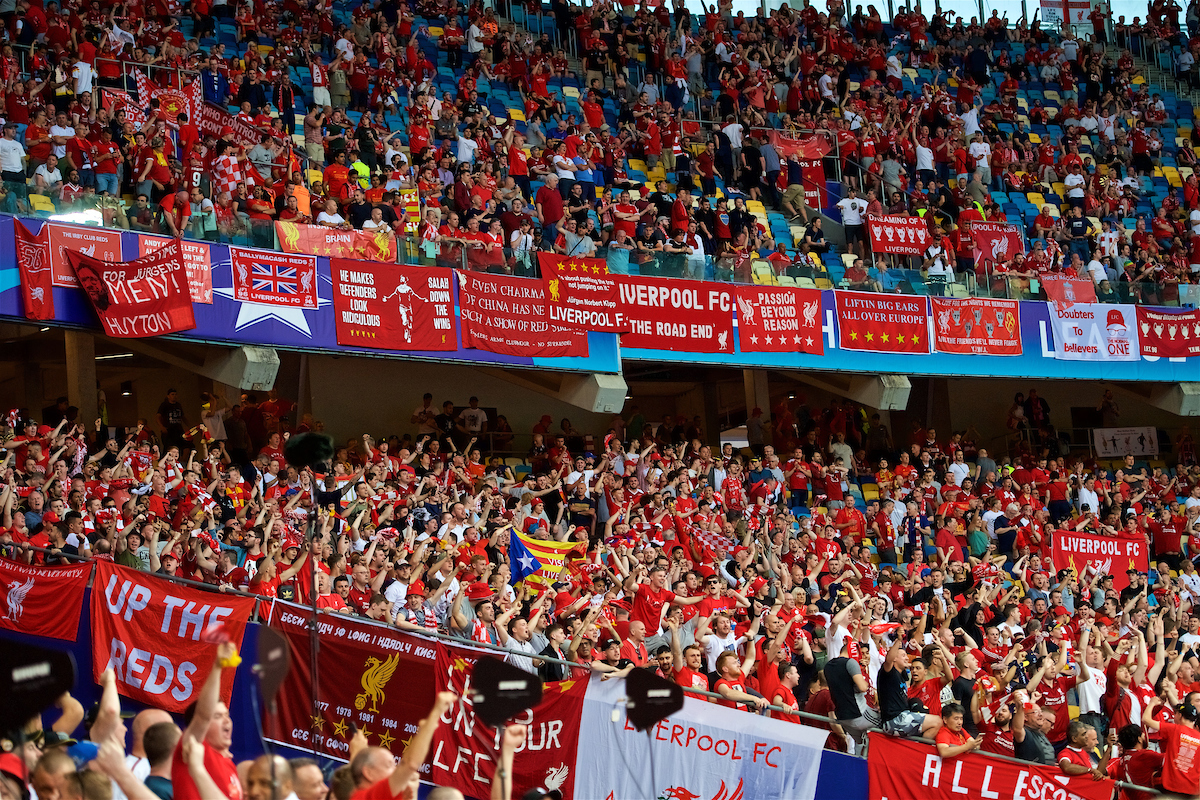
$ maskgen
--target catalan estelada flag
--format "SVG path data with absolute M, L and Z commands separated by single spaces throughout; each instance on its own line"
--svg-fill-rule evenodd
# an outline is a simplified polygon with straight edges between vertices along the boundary
M 539 569 L 527 575 L 526 581 L 548 585 L 556 581 L 569 579 L 569 574 L 565 566 L 568 552 L 578 549 L 581 543 L 572 541 L 564 542 L 534 539 L 514 531 L 514 534 L 540 565 Z

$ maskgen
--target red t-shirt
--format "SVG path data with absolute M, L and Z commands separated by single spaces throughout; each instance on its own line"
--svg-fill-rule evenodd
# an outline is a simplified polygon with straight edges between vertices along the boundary
M 1200 731 L 1185 726 L 1172 723 L 1161 723 L 1159 729 L 1164 760 L 1162 775 L 1162 783 L 1165 790 L 1192 796 L 1200 793 L 1200 737 Z
M 229 800 L 243 800 L 243 792 L 234 761 L 218 752 L 206 742 L 203 743 L 205 768 L 217 786 Z M 174 796 L 180 800 L 204 800 L 190 776 L 187 766 L 182 757 L 180 743 L 175 749 L 172 758 L 172 782 L 174 790 Z
M 735 679 L 731 679 L 723 678 L 717 681 L 714 690 L 719 693 L 720 687 L 724 686 L 729 688 L 734 691 L 745 693 L 746 691 L 744 682 L 745 678 L 741 674 Z M 717 704 L 732 708 L 745 708 L 744 705 L 734 701 L 722 698 L 721 700 L 716 700 Z
M 648 634 L 658 631 L 663 605 L 672 601 L 675 595 L 671 588 L 666 587 L 656 592 L 647 584 L 642 584 L 637 587 L 630 616 L 630 621 L 641 621 L 645 625 Z
M 936 744 L 945 744 L 949 746 L 956 747 L 960 746 L 966 743 L 970 736 L 964 728 L 956 733 L 943 726 L 937 733 L 935 740 Z
M 1084 767 L 1089 770 L 1093 769 L 1090 756 L 1084 751 L 1069 746 L 1060 752 L 1059 763 L 1060 765 L 1065 762 Z

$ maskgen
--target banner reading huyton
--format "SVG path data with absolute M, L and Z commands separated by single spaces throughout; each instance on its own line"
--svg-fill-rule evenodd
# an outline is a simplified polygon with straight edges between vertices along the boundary
M 181 251 L 181 240 L 171 239 L 168 244 L 143 257 L 127 262 L 110 262 L 91 257 L 77 251 L 67 250 L 64 254 L 108 336 L 119 338 L 138 338 L 168 334 L 193 329 L 196 323 L 188 286 L 188 278 Z

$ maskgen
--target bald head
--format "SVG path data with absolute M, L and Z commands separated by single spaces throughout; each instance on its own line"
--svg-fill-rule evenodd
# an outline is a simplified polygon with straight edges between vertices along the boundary
M 132 754 L 139 758 L 146 757 L 144 750 L 144 737 L 147 730 L 154 725 L 166 722 L 173 722 L 172 717 L 166 711 L 159 709 L 147 709 L 138 713 L 134 718 L 132 724 Z
M 389 751 L 378 747 L 368 747 L 354 757 L 350 766 L 355 787 L 360 788 L 371 785 L 381 780 L 388 778 L 395 769 L 395 759 Z
M 281 800 L 293 793 L 293 774 L 288 761 L 280 756 L 262 755 L 253 761 L 247 773 L 246 800 Z
M 459 790 L 448 787 L 436 787 L 427 795 L 426 800 L 464 800 L 464 796 Z

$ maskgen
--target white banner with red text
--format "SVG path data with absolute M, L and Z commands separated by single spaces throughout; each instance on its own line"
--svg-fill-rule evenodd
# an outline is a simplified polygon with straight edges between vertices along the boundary
M 638 732 L 625 716 L 625 684 L 620 681 L 603 682 L 593 676 L 586 695 L 580 725 L 580 746 L 574 785 L 588 787 L 593 800 L 623 800 L 636 797 L 664 797 L 682 800 L 814 800 L 820 761 L 827 732 L 817 728 L 780 721 L 687 697 L 683 709 L 650 729 L 649 733 Z
M 1137 361 L 1141 358 L 1135 305 L 1076 303 L 1066 307 L 1049 301 L 1049 316 L 1055 344 L 1054 355 L 1056 359 L 1079 361 Z

